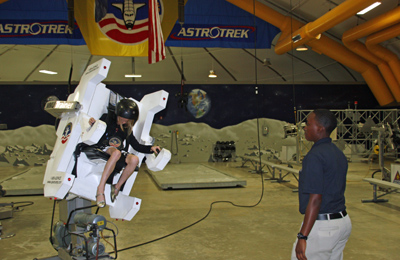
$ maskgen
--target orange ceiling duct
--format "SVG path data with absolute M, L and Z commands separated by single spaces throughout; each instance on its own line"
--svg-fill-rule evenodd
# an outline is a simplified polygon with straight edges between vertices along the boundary
M 336 25 L 342 22 L 355 15 L 359 11 L 369 6 L 377 0 L 347 0 L 333 9 L 328 12 L 316 20 L 309 23 L 288 36 L 280 39 L 275 47 L 275 52 L 278 54 L 283 54 L 300 45 L 305 44 L 309 41 L 314 39 L 318 39 L 322 33 L 330 29 Z M 299 37 L 300 40 L 293 42 L 292 37 Z
M 363 77 L 375 97 L 381 106 L 388 105 L 395 101 L 392 94 L 386 84 L 382 76 L 374 65 L 361 57 L 350 51 L 339 43 L 325 36 L 323 36 L 318 40 L 307 43 L 311 48 L 318 53 L 321 53 L 360 73 Z
M 342 38 L 344 45 L 354 52 L 368 60 L 377 65 L 397 102 L 400 102 L 400 86 L 393 72 L 385 61 L 377 56 L 370 52 L 365 45 L 357 40 L 359 39 L 398 23 L 400 20 L 400 6 L 390 11 L 373 19 L 353 28 L 349 30 L 344 33 Z
M 366 43 L 367 49 L 379 57 L 387 62 L 397 80 L 398 83 L 400 83 L 400 62 L 396 54 L 389 50 L 379 45 L 379 43 L 383 42 L 396 37 L 400 35 L 400 23 L 395 25 L 367 37 Z
M 315 37 L 307 43 L 313 50 L 320 54 L 323 54 L 347 66 L 360 73 L 364 78 L 378 102 L 382 106 L 389 105 L 396 101 L 393 96 L 375 65 L 367 61 L 361 57 L 350 51 L 342 45 L 331 39 L 323 35 L 318 40 Z M 284 39 L 290 36 L 291 48 L 295 46 L 291 40 L 292 32 L 305 24 L 290 17 L 282 15 L 269 7 L 257 1 L 251 0 L 225 0 L 279 28 L 282 31 L 280 39 Z M 357 2 L 370 3 L 371 1 L 360 0 L 356 1 L 352 0 L 346 2 Z M 319 26 L 314 23 L 314 28 L 320 28 L 329 29 L 325 26 Z M 336 13 L 336 16 L 341 16 L 342 14 Z M 330 11 L 331 12 L 340 6 Z M 359 10 L 363 9 L 361 6 Z
M 231 3 L 248 12 L 255 15 L 257 17 L 266 21 L 271 24 L 280 29 L 282 33 L 280 38 L 284 37 L 289 34 L 293 31 L 305 25 L 302 22 L 295 20 L 288 16 L 283 15 L 267 6 L 257 1 L 249 0 L 225 0 Z M 268 21 L 266 19 L 268 15 Z

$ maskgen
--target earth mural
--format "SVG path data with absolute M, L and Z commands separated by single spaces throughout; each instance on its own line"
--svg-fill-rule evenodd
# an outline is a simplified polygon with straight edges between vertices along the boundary
M 211 107 L 211 101 L 207 94 L 204 90 L 198 89 L 194 89 L 189 93 L 188 98 L 188 102 L 187 107 L 189 112 L 196 118 L 200 118 L 207 114 L 210 111 Z

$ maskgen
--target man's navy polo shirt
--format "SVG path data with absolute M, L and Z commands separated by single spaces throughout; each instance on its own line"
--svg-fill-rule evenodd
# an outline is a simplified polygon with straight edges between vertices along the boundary
M 347 158 L 346 158 L 341 150 L 334 144 L 332 142 L 331 138 L 323 138 L 315 143 L 305 157 L 302 164 L 302 169 L 299 176 L 299 212 L 304 215 L 309 201 L 309 194 L 322 194 L 322 201 L 319 213 L 336 213 L 345 210 L 345 199 L 344 195 L 346 184 L 346 178 L 348 166 Z

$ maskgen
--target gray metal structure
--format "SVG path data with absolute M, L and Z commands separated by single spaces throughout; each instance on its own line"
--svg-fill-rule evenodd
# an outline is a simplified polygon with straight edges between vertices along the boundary
M 378 144 L 379 131 L 376 131 L 377 127 L 385 129 L 386 136 L 384 138 L 391 138 L 390 134 L 393 129 L 398 129 L 398 121 L 400 117 L 400 109 L 394 109 L 371 110 L 353 109 L 345 109 L 343 110 L 330 110 L 336 115 L 338 122 L 338 126 L 336 130 L 336 138 L 333 136 L 334 141 L 350 160 L 354 160 L 366 158 L 376 153 L 374 150 Z M 297 117 L 297 125 L 298 132 L 297 139 L 297 163 L 302 159 L 312 146 L 312 143 L 305 140 L 304 133 L 304 128 L 307 116 L 314 110 L 298 110 Z M 397 149 L 385 149 L 384 156 L 392 156 L 397 158 L 398 153 Z

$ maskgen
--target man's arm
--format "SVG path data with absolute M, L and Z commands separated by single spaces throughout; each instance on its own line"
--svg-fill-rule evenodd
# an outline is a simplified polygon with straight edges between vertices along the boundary
M 310 194 L 309 201 L 306 210 L 304 218 L 303 224 L 300 231 L 304 236 L 308 236 L 309 235 L 318 215 L 321 204 L 322 199 L 322 195 L 320 194 Z M 307 259 L 305 255 L 306 247 L 307 245 L 306 240 L 302 239 L 298 239 L 298 242 L 296 246 L 296 255 L 299 260 L 305 260 Z

